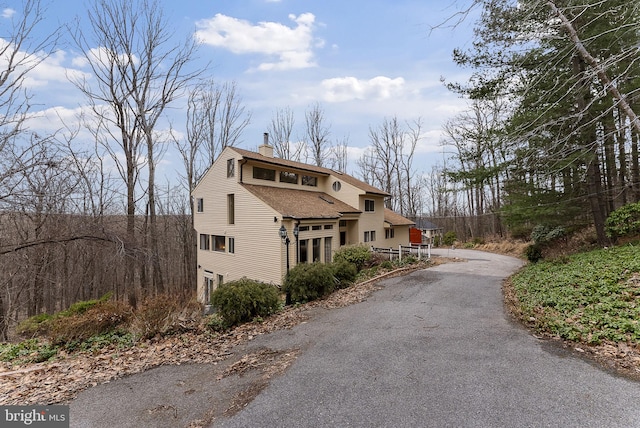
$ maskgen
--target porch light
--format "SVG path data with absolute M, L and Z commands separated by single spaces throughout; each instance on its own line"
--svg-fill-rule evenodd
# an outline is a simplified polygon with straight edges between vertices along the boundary
M 286 241 L 288 240 L 287 230 L 284 225 L 280 225 L 282 226 L 279 229 L 279 235 L 284 242 L 287 243 Z

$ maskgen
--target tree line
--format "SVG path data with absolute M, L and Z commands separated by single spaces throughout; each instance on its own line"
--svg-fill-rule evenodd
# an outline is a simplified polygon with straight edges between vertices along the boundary
M 640 68 L 638 46 L 640 39 L 640 6 L 637 2 L 584 0 L 555 1 L 535 0 L 516 1 L 493 0 L 475 2 L 460 17 L 465 18 L 475 11 L 479 12 L 472 48 L 453 52 L 457 65 L 471 70 L 471 78 L 465 82 L 447 82 L 448 87 L 469 100 L 469 109 L 449 121 L 445 127 L 445 143 L 454 152 L 440 173 L 448 179 L 448 187 L 458 195 L 465 214 L 476 216 L 476 225 L 470 224 L 471 235 L 480 236 L 493 226 L 481 220 L 499 218 L 498 226 L 520 236 L 526 236 L 536 226 L 569 230 L 595 224 L 598 244 L 605 245 L 608 241 L 604 227 L 606 217 L 618 207 L 640 200 L 640 168 L 638 150 L 640 131 L 639 110 Z
M 79 300 L 98 298 L 108 293 L 135 306 L 144 298 L 163 293 L 193 297 L 196 283 L 196 241 L 192 224 L 193 206 L 189 196 L 201 177 L 225 147 L 240 144 L 243 132 L 252 119 L 235 82 L 219 82 L 204 73 L 207 67 L 193 67 L 199 45 L 190 35 L 176 39 L 169 21 L 157 0 L 93 0 L 87 8 L 83 26 L 78 19 L 41 38 L 36 35 L 48 12 L 40 0 L 24 0 L 14 15 L 0 49 L 0 161 L 0 339 L 8 340 L 10 326 L 28 316 L 59 311 Z M 373 148 L 360 162 L 362 178 L 400 197 L 390 199 L 388 205 L 408 216 L 420 212 L 420 192 L 412 158 L 420 133 L 421 121 L 403 125 L 396 117 L 369 131 Z M 71 73 L 67 76 L 86 102 L 72 122 L 46 135 L 29 127 L 36 110 L 26 79 L 58 49 L 62 39 L 78 52 L 88 71 Z M 334 140 L 321 104 L 312 103 L 305 112 L 303 126 L 295 131 L 293 113 L 288 107 L 275 111 L 268 129 L 277 156 L 346 172 L 348 160 L 348 135 Z M 178 152 L 183 164 L 179 183 L 164 183 L 156 169 L 170 146 Z M 178 105 L 185 107 L 182 130 L 173 128 L 166 111 Z

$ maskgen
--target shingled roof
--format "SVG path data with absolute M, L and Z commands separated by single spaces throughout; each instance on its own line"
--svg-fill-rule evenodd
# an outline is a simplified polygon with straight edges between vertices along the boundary
M 412 221 L 389 209 L 385 207 L 384 216 L 384 221 L 392 226 L 401 226 L 408 225 L 410 226 L 416 223 Z
M 361 211 L 345 203 L 322 192 L 299 190 L 247 184 L 241 184 L 244 188 L 282 215 L 283 218 L 304 219 L 336 219 L 341 217 L 345 214 L 354 213 L 361 213 Z
M 347 174 L 336 171 L 326 168 L 289 160 L 266 156 L 258 153 L 234 147 L 229 147 L 244 158 L 269 164 L 311 172 L 325 176 L 334 175 L 338 177 L 343 181 L 360 189 L 366 193 L 384 196 L 390 196 L 390 194 L 371 185 Z

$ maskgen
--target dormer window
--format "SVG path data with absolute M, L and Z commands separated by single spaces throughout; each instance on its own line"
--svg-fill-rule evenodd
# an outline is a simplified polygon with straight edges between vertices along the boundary
M 253 178 L 256 179 L 266 180 L 271 181 L 275 181 L 275 176 L 276 170 L 272 169 L 263 168 L 255 166 L 253 168 Z
M 280 174 L 280 182 L 285 183 L 297 184 L 298 182 L 298 174 L 286 171 L 281 171 Z
M 302 177 L 302 185 L 317 187 L 317 177 L 304 175 Z

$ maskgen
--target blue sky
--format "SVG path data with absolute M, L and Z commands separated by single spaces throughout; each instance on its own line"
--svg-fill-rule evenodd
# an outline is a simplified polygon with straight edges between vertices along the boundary
M 316 101 L 324 111 L 332 142 L 348 137 L 350 166 L 369 145 L 369 127 L 377 128 L 385 118 L 396 116 L 403 122 L 423 118 L 423 136 L 417 149 L 416 170 L 428 171 L 433 163 L 442 161 L 441 130 L 443 123 L 465 107 L 465 102 L 444 88 L 439 79 L 463 81 L 466 72 L 455 67 L 451 59 L 452 48 L 468 46 L 470 42 L 472 21 L 468 21 L 454 29 L 444 28 L 429 32 L 430 27 L 439 24 L 465 6 L 465 2 L 450 4 L 434 0 L 353 0 L 347 1 L 319 0 L 162 0 L 165 14 L 175 25 L 176 37 L 193 36 L 201 41 L 198 65 L 210 64 L 206 72 L 220 83 L 235 81 L 245 105 L 252 115 L 251 123 L 244 132 L 241 147 L 252 150 L 258 146 L 276 110 L 287 107 L 293 110 L 296 123 L 294 137 L 303 135 L 304 113 Z M 48 112 L 46 116 L 33 123 L 32 127 L 57 128 L 61 117 L 70 123 L 85 101 L 82 96 L 67 80 L 68 73 L 87 72 L 76 62 L 77 52 L 63 43 L 56 54 L 35 70 L 29 84 L 36 104 L 35 109 Z M 42 33 L 71 22 L 77 16 L 83 20 L 86 2 L 75 0 L 41 1 L 48 6 L 46 23 L 40 29 Z M 161 165 L 167 173 L 181 165 L 168 155 Z M 11 19 L 12 9 L 21 10 L 10 4 L 0 5 L 3 20 Z M 180 131 L 183 114 L 174 111 L 173 125 Z M 348 172 L 357 173 L 353 165 Z

